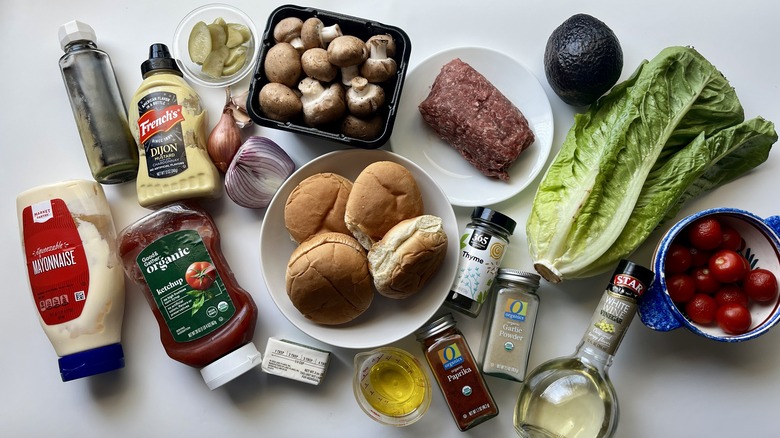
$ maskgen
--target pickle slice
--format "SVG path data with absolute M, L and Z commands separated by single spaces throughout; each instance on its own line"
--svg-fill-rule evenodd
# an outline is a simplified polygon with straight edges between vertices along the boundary
M 233 48 L 239 46 L 245 42 L 244 35 L 234 28 L 230 26 L 226 26 L 227 32 L 227 37 L 226 46 L 229 48 Z
M 226 26 L 221 24 L 213 23 L 206 26 L 210 32 L 212 43 L 212 51 L 220 47 L 225 45 L 227 38 Z
M 198 64 L 202 64 L 205 60 L 212 50 L 212 39 L 211 34 L 205 22 L 200 21 L 194 25 L 188 40 L 188 49 L 189 55 L 192 61 Z
M 214 78 L 218 78 L 222 77 L 225 61 L 229 55 L 229 50 L 226 46 L 222 45 L 211 52 L 206 58 L 203 63 L 202 68 L 203 73 Z
M 249 41 L 251 37 L 251 33 L 248 27 L 245 25 L 238 23 L 228 23 L 227 26 L 242 35 L 243 39 L 244 43 L 245 42 Z
M 227 58 L 223 67 L 222 76 L 228 76 L 234 74 L 240 70 L 244 65 L 246 61 L 247 57 L 247 46 L 239 46 L 228 50 L 229 54 Z

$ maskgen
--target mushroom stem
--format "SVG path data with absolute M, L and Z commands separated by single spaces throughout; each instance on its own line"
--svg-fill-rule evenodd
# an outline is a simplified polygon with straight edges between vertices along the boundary
M 388 42 L 386 39 L 373 39 L 369 41 L 370 51 L 370 59 L 384 59 L 388 58 L 387 54 L 387 50 Z
M 342 35 L 342 32 L 338 24 L 333 25 L 324 27 L 323 26 L 320 32 L 321 38 L 325 46 L 337 37 Z
M 342 117 L 346 110 L 346 106 L 344 90 L 339 83 L 333 83 L 327 89 L 317 80 L 307 77 L 300 82 L 298 87 L 302 94 L 301 101 L 303 106 L 304 122 L 310 126 L 318 126 L 330 123 L 335 121 Z
M 353 79 L 359 76 L 359 68 L 357 64 L 352 66 L 344 67 L 341 68 L 341 77 L 342 83 L 346 86 L 351 86 Z

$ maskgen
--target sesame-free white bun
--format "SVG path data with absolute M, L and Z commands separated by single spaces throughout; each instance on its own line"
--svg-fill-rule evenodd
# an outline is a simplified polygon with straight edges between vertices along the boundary
M 285 204 L 284 213 L 285 226 L 293 240 L 299 243 L 316 234 L 327 232 L 351 233 L 344 222 L 346 203 L 353 184 L 350 180 L 338 174 L 329 172 L 324 172 L 312 175 L 300 182 L 289 195 Z
M 367 310 L 373 299 L 374 293 L 365 250 L 353 237 L 342 233 L 328 232 L 315 235 L 301 243 L 291 254 L 286 271 L 286 291 L 293 305 L 308 319 L 319 324 L 330 325 L 343 324 L 353 320 Z
M 431 277 L 438 269 L 445 257 L 448 241 L 441 218 L 433 215 L 422 215 L 414 218 L 403 220 L 390 229 L 379 242 L 374 244 L 368 254 L 369 268 L 372 274 L 375 287 L 379 293 L 389 298 L 404 299 L 420 291 Z
M 364 168 L 355 180 L 347 201 L 345 215 L 345 222 L 348 229 L 366 250 L 370 249 L 373 244 L 381 239 L 388 230 L 403 220 L 422 215 L 424 210 L 423 202 L 420 190 L 414 177 L 409 170 L 402 165 L 391 161 L 377 161 Z

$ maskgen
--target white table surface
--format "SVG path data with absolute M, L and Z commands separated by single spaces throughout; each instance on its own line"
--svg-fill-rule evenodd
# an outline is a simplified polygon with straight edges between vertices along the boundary
M 111 55 L 126 102 L 141 82 L 139 67 L 152 42 L 169 42 L 180 19 L 201 2 L 140 0 L 125 2 L 3 0 L 0 20 L 2 72 L 0 118 L 4 159 L 1 173 L 3 266 L 3 311 L 0 320 L 0 435 L 7 437 L 77 436 L 82 437 L 199 436 L 513 436 L 512 412 L 520 384 L 486 378 L 501 410 L 500 416 L 462 435 L 457 429 L 437 388 L 428 414 L 411 427 L 396 429 L 379 425 L 363 414 L 354 401 L 351 387 L 353 351 L 320 344 L 291 325 L 275 307 L 261 277 L 258 258 L 259 228 L 265 212 L 239 208 L 226 197 L 207 206 L 223 231 L 223 249 L 240 283 L 253 294 L 260 310 L 254 341 L 262 350 L 269 336 L 283 337 L 331 350 L 334 357 L 323 385 L 316 387 L 261 373 L 259 369 L 217 390 L 209 392 L 197 371 L 168 358 L 159 342 L 157 325 L 138 288 L 128 283 L 123 335 L 126 367 L 119 371 L 63 384 L 57 371 L 56 355 L 39 326 L 25 277 L 14 204 L 17 193 L 34 186 L 75 178 L 90 178 L 57 64 L 62 53 L 57 40 L 57 26 L 75 18 L 94 26 L 101 47 Z M 622 80 L 632 73 L 640 61 L 671 45 L 693 45 L 726 75 L 736 89 L 748 117 L 759 115 L 780 123 L 780 59 L 777 48 L 777 5 L 756 0 L 733 2 L 658 0 L 653 2 L 599 1 L 397 1 L 310 1 L 307 5 L 372 19 L 403 28 L 412 38 L 411 68 L 438 51 L 460 46 L 484 46 L 506 53 L 524 64 L 541 80 L 556 116 L 553 152 L 557 151 L 576 111 L 555 97 L 544 78 L 542 56 L 549 33 L 573 13 L 588 12 L 606 22 L 620 38 L 625 60 Z M 623 342 L 610 373 L 620 399 L 619 437 L 776 436 L 776 413 L 780 397 L 780 334 L 778 329 L 754 341 L 735 345 L 718 344 L 682 330 L 660 334 L 645 327 L 637 317 Z M 540 287 L 541 307 L 530 359 L 532 367 L 548 359 L 571 353 L 580 339 L 608 277 Z M 780 152 L 775 151 L 766 163 L 741 179 L 690 202 L 678 217 L 710 207 L 732 206 L 768 216 L 779 212 L 777 188 Z M 529 190 L 493 207 L 517 219 L 521 225 L 503 265 L 530 270 L 523 227 L 538 179 Z M 251 133 L 271 137 L 288 150 L 298 166 L 338 146 L 256 126 Z M 105 187 L 118 229 L 149 213 L 136 203 L 134 183 Z M 262 31 L 270 11 L 283 3 L 235 0 L 230 2 L 245 11 Z M 479 348 L 484 314 L 477 320 L 456 316 L 474 351 Z M 220 91 L 197 88 L 216 122 L 224 97 Z M 633 259 L 648 264 L 658 231 L 638 251 Z M 424 359 L 412 335 L 394 344 Z M 456 208 L 460 228 L 466 224 L 470 208 Z

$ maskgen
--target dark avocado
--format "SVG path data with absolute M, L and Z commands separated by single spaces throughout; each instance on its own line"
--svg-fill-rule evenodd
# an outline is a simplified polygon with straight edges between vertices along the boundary
M 552 89 L 567 104 L 578 106 L 590 105 L 613 86 L 621 75 L 623 64 L 623 56 L 620 44 L 615 34 L 605 23 L 587 14 L 575 14 L 553 31 L 548 40 L 544 55 L 545 74 Z

